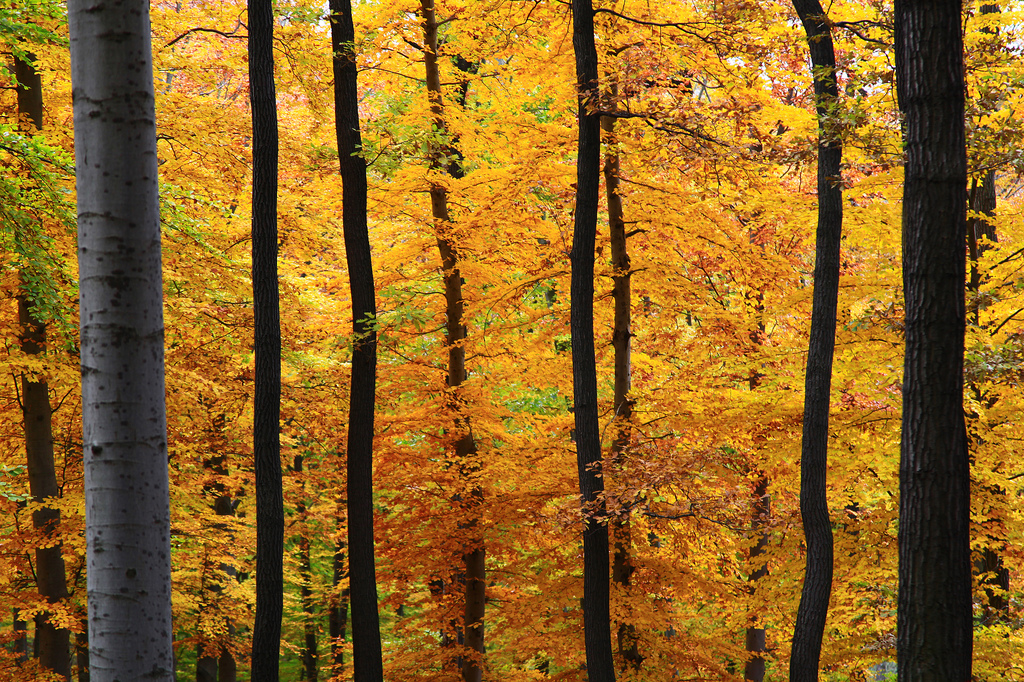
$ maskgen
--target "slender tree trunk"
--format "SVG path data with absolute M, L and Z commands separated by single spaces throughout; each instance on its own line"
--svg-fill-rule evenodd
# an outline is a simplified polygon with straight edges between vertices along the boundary
M 312 567 L 307 525 L 308 520 L 306 502 L 304 498 L 304 483 L 302 482 L 303 458 L 300 454 L 294 457 L 292 470 L 300 477 L 300 498 L 296 504 L 296 514 L 300 533 L 298 539 L 300 588 L 300 596 L 303 612 L 304 645 L 302 649 L 302 670 L 300 674 L 300 680 L 316 682 L 318 662 L 318 643 L 312 587 Z
M 832 586 L 833 570 L 833 541 L 826 486 L 831 379 L 834 352 L 838 297 L 842 219 L 841 143 L 836 137 L 829 120 L 838 104 L 838 89 L 835 70 L 835 55 L 827 18 L 818 0 L 794 0 L 794 5 L 803 23 L 811 56 L 818 122 L 818 171 L 817 176 L 818 216 L 812 314 L 805 382 L 805 399 L 801 461 L 801 509 L 807 552 L 805 578 L 795 626 L 790 664 L 790 682 L 816 682 L 823 636 Z
M 336 544 L 333 565 L 333 590 L 330 602 L 328 620 L 329 633 L 331 640 L 331 654 L 332 678 L 341 675 L 344 669 L 344 643 L 346 639 L 346 634 L 348 614 L 349 588 L 340 588 L 341 583 L 348 577 L 345 565 L 345 543 L 340 540 Z
M 23 419 L 30 493 L 34 502 L 44 504 L 48 498 L 58 498 L 60 493 L 55 470 L 51 412 L 48 383 L 45 379 L 37 380 L 23 374 L 21 380 Z M 66 574 L 59 534 L 61 521 L 59 511 L 51 507 L 41 507 L 32 514 L 34 527 L 52 538 L 49 546 L 35 549 L 37 587 L 41 596 L 51 605 L 67 598 Z M 64 628 L 55 628 L 45 613 L 36 617 L 36 641 L 41 666 L 66 679 L 70 679 L 71 667 L 69 648 L 70 632 Z M 43 103 L 41 79 L 31 62 L 15 58 L 15 71 L 17 78 L 18 110 L 22 128 L 30 133 L 43 127 Z M 26 355 L 36 356 L 45 354 L 47 329 L 45 323 L 31 307 L 28 280 L 23 271 L 21 286 L 17 299 L 20 328 L 20 348 Z M 16 241 L 25 237 L 16 233 Z
M 960 1 L 897 0 L 895 7 L 897 95 L 904 118 L 905 177 L 903 219 L 903 262 L 906 315 L 906 349 L 903 388 L 903 423 L 900 472 L 899 569 L 897 632 L 898 672 L 901 682 L 944 680 L 960 682 L 970 679 L 972 644 L 972 594 L 969 537 L 969 467 L 963 407 L 963 350 L 965 319 L 966 160 L 964 126 L 964 76 Z
M 622 201 L 619 191 L 620 158 L 616 146 L 615 117 L 606 116 L 601 119 L 605 147 L 603 171 L 607 201 L 613 276 L 614 320 L 613 325 L 614 373 L 614 393 L 613 398 L 615 427 L 609 460 L 615 470 L 620 466 L 632 438 L 633 402 L 629 395 L 631 388 L 631 274 Z M 630 520 L 628 511 L 619 510 L 610 520 L 613 542 L 612 580 L 629 594 L 633 570 Z M 617 647 L 624 664 L 638 671 L 644 659 L 640 654 L 635 625 L 624 620 L 619 625 L 617 633 Z M 618 96 L 617 83 L 613 76 L 608 89 L 609 99 L 613 104 Z
M 601 471 L 601 441 L 599 432 L 593 318 L 595 244 L 601 167 L 598 64 L 594 33 L 594 12 L 590 0 L 575 0 L 572 4 L 574 48 L 577 74 L 579 131 L 577 165 L 577 186 L 571 266 L 571 300 L 570 321 L 573 368 L 575 436 L 581 497 L 585 518 L 583 542 L 584 595 L 582 600 L 588 677 L 590 682 L 613 682 L 615 677 L 610 628 L 609 543 Z
M 148 2 L 133 0 L 118 2 L 70 0 L 68 7 L 72 69 L 78 214 L 83 435 L 90 657 L 92 678 L 100 682 L 116 680 L 173 680 L 174 672 L 172 644 L 168 463 L 165 409 L 160 228 L 153 80 Z
M 330 0 L 337 136 L 340 170 L 343 186 L 343 224 L 353 310 L 353 333 L 352 378 L 347 451 L 348 536 L 354 668 L 355 682 L 380 682 L 383 673 L 374 555 L 372 480 L 375 388 L 377 353 L 375 292 L 367 222 L 367 180 L 359 126 L 357 76 L 352 13 L 350 0 Z
M 970 275 L 968 284 L 969 304 L 969 315 L 975 325 L 980 325 L 980 292 L 982 277 L 978 264 L 979 258 L 989 247 L 984 240 L 997 242 L 997 235 L 994 222 L 990 219 L 995 215 L 997 200 L 994 171 L 988 171 L 980 184 L 974 181 L 969 196 L 971 210 L 985 215 L 968 221 L 968 250 L 970 261 Z M 992 520 L 988 524 L 998 524 L 1001 530 L 994 532 L 982 525 L 981 531 L 988 541 L 974 561 L 976 573 L 980 575 L 985 592 L 981 623 L 988 626 L 1007 621 L 1009 604 L 1006 593 L 1009 589 L 1009 571 L 1004 565 L 1000 551 L 996 547 L 1005 548 L 1006 537 L 1002 522 Z M 983 400 L 981 388 L 972 381 L 968 387 L 976 400 Z M 1005 491 L 993 485 L 987 489 L 988 493 L 1001 498 L 1005 496 Z M 998 6 L 984 5 L 981 11 L 988 13 L 998 10 Z M 977 421 L 977 414 L 971 414 L 972 421 Z
M 483 492 L 479 485 L 472 482 L 480 467 L 477 457 L 477 449 L 460 390 L 466 378 L 465 342 L 467 331 L 464 321 L 463 280 L 459 265 L 460 256 L 447 201 L 447 189 L 442 181 L 433 180 L 430 189 L 431 204 L 443 272 L 446 306 L 446 343 L 448 351 L 448 408 L 453 418 L 450 433 L 453 442 L 454 460 L 461 476 L 468 486 L 466 493 L 459 498 L 464 510 L 461 525 L 463 551 L 460 581 L 464 600 L 463 618 L 460 627 L 466 652 L 461 658 L 461 671 L 464 682 L 478 682 L 482 679 L 484 648 L 485 589 L 486 584 L 484 540 L 479 528 Z M 425 46 L 424 53 L 425 73 L 433 127 L 443 139 L 447 136 L 447 126 L 445 122 L 438 59 L 437 19 L 433 0 L 421 0 Z M 433 173 L 445 171 L 452 178 L 459 179 L 464 176 L 460 153 L 446 141 L 430 151 L 430 168 Z M 464 103 L 466 89 L 464 84 L 461 94 Z
M 745 646 L 748 656 L 744 669 L 744 679 L 759 682 L 764 679 L 766 662 L 765 655 L 767 651 L 766 629 L 758 626 L 756 616 L 746 631 Z M 770 514 L 770 497 L 768 493 L 769 479 L 762 474 L 756 481 L 753 492 L 752 519 L 752 530 L 755 535 L 767 525 Z M 753 563 L 766 551 L 769 540 L 768 532 L 761 532 L 758 536 L 758 541 L 749 551 L 749 560 Z M 750 574 L 748 581 L 753 591 L 753 585 L 768 575 L 768 566 L 763 565 Z M 757 374 L 751 381 L 752 388 L 756 387 Z
M 249 70 L 253 136 L 252 269 L 255 338 L 254 455 L 257 499 L 256 608 L 252 647 L 252 678 L 254 682 L 276 682 L 279 678 L 279 659 L 283 596 L 283 544 L 284 522 L 280 444 L 280 382 L 281 344 L 277 258 L 278 254 L 277 217 L 278 136 L 273 57 L 273 9 L 271 0 L 249 0 Z
M 82 624 L 86 626 L 81 633 L 76 633 L 75 638 L 75 650 L 76 662 L 78 670 L 78 682 L 91 682 L 89 658 L 89 648 L 87 623 Z
M 15 664 L 20 667 L 29 660 L 28 649 L 28 625 L 26 621 L 20 618 L 20 614 L 18 609 L 14 609 L 12 628 L 14 633 L 13 650 Z

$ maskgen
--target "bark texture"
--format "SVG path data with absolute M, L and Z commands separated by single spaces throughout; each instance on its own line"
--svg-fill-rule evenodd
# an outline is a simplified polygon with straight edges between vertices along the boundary
M 354 29 L 350 0 L 330 0 L 337 136 L 340 170 L 343 186 L 343 227 L 352 298 L 354 335 L 347 453 L 348 533 L 354 672 L 354 682 L 378 682 L 383 679 L 382 657 L 374 557 L 372 478 L 376 366 L 376 313 L 373 274 L 366 213 L 367 199 L 366 163 L 363 157 L 358 112 L 357 74 L 354 47 Z
M 575 433 L 581 498 L 584 514 L 583 551 L 584 577 L 583 616 L 588 678 L 590 682 L 612 682 L 615 678 L 610 628 L 609 542 L 601 474 L 601 443 L 599 430 L 593 316 L 595 245 L 601 169 L 598 64 L 594 33 L 594 12 L 590 0 L 575 0 L 572 4 L 574 48 L 577 74 L 579 132 L 577 166 L 577 186 L 571 259 L 570 322 L 573 370 Z
M 71 0 L 69 4 L 78 212 L 83 441 L 84 454 L 90 663 L 92 680 L 173 680 L 168 476 L 165 409 L 160 231 L 153 79 L 148 1 L 132 0 L 117 2 Z
M 280 635 L 283 606 L 283 547 L 284 521 L 280 443 L 281 340 L 277 262 L 278 250 L 277 221 L 278 137 L 273 55 L 273 9 L 271 0 L 249 0 L 249 72 L 253 135 L 252 257 L 255 341 L 254 399 L 254 454 L 257 515 L 256 582 L 257 594 L 252 647 L 252 678 L 254 682 L 276 682 L 279 678 Z
M 827 501 L 827 465 L 831 378 L 834 353 L 838 297 L 842 219 L 841 143 L 830 128 L 829 120 L 838 104 L 835 54 L 826 15 L 818 0 L 794 0 L 794 5 L 803 23 L 809 47 L 819 129 L 817 183 L 818 209 L 812 314 L 806 371 L 802 445 L 800 502 L 807 552 L 805 578 L 794 631 L 790 667 L 790 682 L 815 682 L 818 678 L 819 661 L 833 578 L 833 536 Z
M 431 207 L 442 269 L 446 306 L 446 344 L 448 352 L 447 403 L 452 423 L 449 432 L 454 463 L 462 480 L 464 491 L 454 503 L 463 507 L 460 529 L 462 536 L 462 568 L 458 579 L 463 595 L 463 615 L 460 626 L 465 652 L 461 657 L 461 672 L 464 682 L 481 682 L 483 670 L 485 599 L 485 545 L 478 525 L 483 492 L 473 479 L 480 468 L 475 441 L 460 389 L 467 376 L 465 345 L 467 330 L 464 320 L 463 280 L 457 241 L 448 204 L 448 190 L 443 180 L 435 179 L 430 186 Z M 448 136 L 438 60 L 438 24 L 433 0 L 421 0 L 421 14 L 423 19 L 425 74 L 433 127 L 443 139 Z M 430 150 L 430 168 L 433 173 L 443 172 L 453 179 L 465 177 L 459 151 L 449 142 Z M 464 105 L 466 88 L 462 86 L 460 100 Z
M 613 274 L 613 287 L 612 294 L 614 305 L 613 331 L 614 367 L 614 429 L 609 460 L 616 469 L 620 466 L 632 439 L 633 402 L 629 395 L 631 388 L 631 263 L 629 255 L 622 199 L 619 190 L 620 159 L 616 146 L 615 117 L 607 116 L 600 120 L 605 139 L 603 172 L 605 184 Z M 634 569 L 632 559 L 630 513 L 620 508 L 610 521 L 613 545 L 612 581 L 628 593 Z M 624 664 L 638 670 L 642 663 L 635 625 L 624 619 L 618 626 L 617 637 L 618 652 Z M 617 98 L 617 86 L 613 77 L 607 90 L 613 104 Z
M 35 378 L 23 374 L 20 379 L 27 466 L 30 491 L 34 502 L 43 503 L 49 498 L 58 498 L 60 493 L 55 471 L 51 408 L 48 383 L 45 378 Z M 38 592 L 51 604 L 67 598 L 66 574 L 59 534 L 61 521 L 59 511 L 51 507 L 42 507 L 33 513 L 33 527 L 48 536 L 48 546 L 35 549 L 35 569 Z M 15 57 L 18 111 L 22 130 L 30 134 L 43 128 L 43 98 L 41 78 L 31 62 Z M 65 628 L 57 628 L 49 620 L 47 613 L 36 615 L 36 647 L 42 667 L 68 680 L 71 676 L 71 662 L 69 650 L 70 632 Z M 27 280 L 23 275 L 17 299 L 20 329 L 20 349 L 27 355 L 43 355 L 46 350 L 47 325 L 31 307 Z M 27 237 L 16 233 L 15 242 Z
M 905 177 L 903 217 L 903 262 L 906 309 L 906 348 L 903 390 L 903 414 L 900 473 L 899 574 L 897 629 L 898 674 L 902 682 L 971 679 L 972 605 L 969 536 L 969 467 L 963 407 L 963 350 L 965 319 L 966 158 L 964 128 L 964 75 L 960 1 L 897 0 L 895 8 L 897 94 L 904 117 Z

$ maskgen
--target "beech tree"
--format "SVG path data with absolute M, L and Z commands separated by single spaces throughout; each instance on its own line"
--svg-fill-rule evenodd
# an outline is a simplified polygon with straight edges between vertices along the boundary
M 351 3 L 347 0 L 331 0 L 331 42 L 333 55 L 335 122 L 342 190 L 343 229 L 352 303 L 352 363 L 347 442 L 348 545 L 349 553 L 354 675 L 355 682 L 378 682 L 383 679 L 383 669 L 374 553 L 373 510 L 373 451 L 377 353 L 375 290 L 367 220 L 367 179 L 360 132 L 356 61 Z
M 904 682 L 969 679 L 971 674 L 972 602 L 969 534 L 970 504 L 970 476 L 963 406 L 963 349 L 965 326 L 966 151 L 964 125 L 964 78 L 961 3 L 955 0 L 932 2 L 898 0 L 895 6 L 897 96 L 904 119 L 905 179 L 903 203 L 903 255 L 906 332 L 900 472 L 899 575 L 897 631 L 898 675 Z
M 594 341 L 594 270 L 597 217 L 601 169 L 600 114 L 597 54 L 594 35 L 594 13 L 590 0 L 575 0 L 572 4 L 573 34 L 578 105 L 578 140 L 576 170 L 577 178 L 571 259 L 571 305 L 570 322 L 573 365 L 573 398 L 578 474 L 584 519 L 583 546 L 584 595 L 583 600 L 584 634 L 589 682 L 612 682 L 615 678 L 610 629 L 609 543 L 601 466 L 601 443 L 598 419 L 598 401 Z
M 173 680 L 167 431 L 165 417 L 161 250 L 152 58 L 150 44 L 149 6 L 147 2 L 84 2 L 73 0 L 69 4 L 77 188 L 82 390 L 90 660 L 90 678 L 98 682 L 134 679 Z
M 834 354 L 839 281 L 842 214 L 841 142 L 834 124 L 838 102 L 835 53 L 827 17 L 818 0 L 793 0 L 804 27 L 810 53 L 818 128 L 818 156 L 817 179 L 818 218 L 816 236 L 813 303 L 806 371 L 801 462 L 800 505 L 807 550 L 807 568 L 794 632 L 790 668 L 790 682 L 813 682 L 817 680 L 822 637 L 827 616 L 833 576 L 833 540 L 826 485 L 832 367 Z
M 283 548 L 284 520 L 280 447 L 281 343 L 278 279 L 277 185 L 278 181 L 278 138 L 273 56 L 274 18 L 272 0 L 249 0 L 249 92 L 252 114 L 253 160 L 252 201 L 252 269 L 255 349 L 253 442 L 257 504 L 256 582 L 257 586 L 256 611 L 252 644 L 253 681 L 276 682 L 279 676 L 279 659 L 283 595 Z
M 21 379 L 22 405 L 27 469 L 33 501 L 45 505 L 48 499 L 58 497 L 60 492 L 55 471 L 51 407 L 47 379 L 22 374 Z M 31 54 L 23 58 L 15 56 L 18 110 L 25 132 L 43 129 L 43 94 L 40 76 L 31 60 Z M 69 631 L 52 623 L 49 615 L 44 613 L 36 616 L 37 655 L 43 667 L 65 678 L 70 678 Z M 30 356 L 40 356 L 45 353 L 47 337 L 47 323 L 41 311 L 31 303 L 31 279 L 38 279 L 38 273 L 22 272 L 22 288 L 17 297 L 19 322 L 22 326 L 20 345 L 23 352 Z M 48 545 L 35 550 L 35 572 L 39 593 L 51 603 L 66 599 L 68 595 L 61 540 L 57 539 Z M 59 538 L 60 511 L 52 506 L 43 506 L 33 513 L 33 526 L 54 538 Z M 15 234 L 15 242 L 24 242 L 28 235 Z M 27 270 L 32 264 L 24 264 Z

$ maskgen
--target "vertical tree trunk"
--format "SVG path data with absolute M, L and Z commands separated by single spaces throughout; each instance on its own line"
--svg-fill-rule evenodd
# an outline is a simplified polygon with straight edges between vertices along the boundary
M 348 612 L 349 587 L 340 588 L 341 583 L 348 577 L 345 568 L 345 543 L 340 540 L 336 543 L 333 563 L 332 596 L 330 600 L 328 619 L 329 635 L 331 639 L 331 664 L 332 676 L 341 675 L 344 669 L 344 643 L 346 639 Z
M 119 2 L 70 0 L 69 19 L 74 109 L 79 261 L 83 435 L 90 657 L 92 678 L 101 682 L 116 680 L 173 680 L 174 674 L 172 643 L 168 463 L 165 409 L 160 228 L 153 79 L 148 1 L 130 0 Z
M 349 0 L 330 0 L 337 136 L 340 170 L 343 186 L 343 226 L 353 310 L 353 333 L 352 378 L 347 453 L 348 531 L 354 670 L 354 682 L 381 682 L 383 673 L 374 555 L 372 480 L 375 388 L 377 353 L 375 292 L 367 222 L 367 180 L 359 127 L 357 77 L 352 11 Z
M 903 423 L 900 472 L 899 575 L 897 630 L 898 672 L 901 682 L 969 679 L 971 674 L 972 606 L 969 536 L 969 467 L 963 407 L 963 350 L 965 319 L 966 160 L 964 126 L 964 76 L 960 1 L 897 0 L 895 7 L 897 95 L 904 118 L 905 177 L 903 219 L 903 262 L 906 309 L 906 350 L 903 389 Z
M 26 621 L 20 618 L 19 609 L 14 609 L 12 627 L 14 634 L 13 649 L 15 665 L 20 666 L 29 661 L 28 648 L 28 625 Z
M 766 664 L 764 656 L 767 651 L 766 629 L 758 626 L 756 617 L 745 633 L 745 648 L 748 653 L 748 658 L 744 667 L 744 680 L 760 682 L 764 679 Z M 761 474 L 756 481 L 753 492 L 752 519 L 752 531 L 756 534 L 766 525 L 770 515 L 770 497 L 768 493 L 769 478 Z M 748 558 L 752 564 L 765 552 L 769 541 L 768 532 L 761 532 L 755 545 L 750 549 Z M 768 575 L 768 567 L 764 565 L 752 572 L 748 579 L 752 590 L 754 584 Z M 751 387 L 756 389 L 756 381 L 760 378 L 755 374 L 751 380 Z
M 280 453 L 280 381 L 281 346 L 277 258 L 278 254 L 277 215 L 278 138 L 273 56 L 273 12 L 271 0 L 249 0 L 249 71 L 253 137 L 252 256 L 255 341 L 254 412 L 254 457 L 257 501 L 256 608 L 252 647 L 252 678 L 254 682 L 277 682 L 279 675 L 280 634 L 283 605 L 283 545 L 284 523 Z
M 464 682 L 478 682 L 482 679 L 484 647 L 485 589 L 486 585 L 484 540 L 479 529 L 480 507 L 483 495 L 482 489 L 471 481 L 480 467 L 477 457 L 477 449 L 460 389 L 466 378 L 465 342 L 467 331 L 464 321 L 463 280 L 459 265 L 460 256 L 447 201 L 447 189 L 442 181 L 433 180 L 430 188 L 431 206 L 443 274 L 446 305 L 446 343 L 448 351 L 448 409 L 452 417 L 450 431 L 455 464 L 461 477 L 468 482 L 468 488 L 458 501 L 464 508 L 460 525 L 463 551 L 460 581 L 464 600 L 463 616 L 460 627 L 466 652 L 461 658 L 461 671 Z M 425 74 L 433 127 L 443 139 L 447 137 L 438 61 L 437 23 L 434 0 L 421 0 L 421 13 L 423 18 Z M 430 150 L 430 168 L 433 173 L 445 171 L 452 178 L 458 179 L 464 176 L 460 153 L 447 141 Z
M 795 626 L 790 664 L 790 682 L 816 682 L 833 577 L 833 541 L 826 486 L 831 379 L 834 352 L 839 283 L 842 218 L 841 144 L 829 121 L 838 103 L 838 89 L 835 71 L 835 54 L 827 18 L 818 0 L 793 0 L 804 27 L 810 52 L 818 127 L 818 162 L 817 177 L 818 215 L 811 326 L 805 379 L 800 502 L 807 552 L 805 578 Z
M 45 379 L 37 380 L 23 374 L 21 378 L 23 421 L 26 443 L 27 469 L 32 500 L 42 504 L 49 498 L 57 498 L 60 493 L 55 471 L 51 412 L 48 383 Z M 32 514 L 34 527 L 55 539 L 50 546 L 35 549 L 37 586 L 40 595 L 52 604 L 67 598 L 66 576 L 59 531 L 61 521 L 59 510 L 43 506 Z M 36 616 L 36 638 L 41 667 L 67 679 L 71 678 L 71 665 L 69 649 L 70 633 L 66 628 L 55 628 L 45 613 Z M 41 78 L 32 63 L 15 57 L 18 109 L 22 128 L 30 133 L 43 127 L 43 101 Z M 21 287 L 17 299 L 20 328 L 20 348 L 27 356 L 45 354 L 47 329 L 45 323 L 31 308 L 28 281 L 23 272 Z M 16 233 L 15 241 L 25 237 Z
M 75 638 L 75 650 L 76 662 L 78 670 L 78 682 L 91 682 L 89 658 L 89 647 L 87 623 L 84 623 L 85 627 L 81 633 L 76 633 Z
M 595 246 L 600 178 L 600 123 L 597 55 L 594 34 L 594 13 L 590 0 L 574 0 L 572 4 L 574 46 L 578 94 L 578 121 L 579 127 L 576 200 L 571 258 L 571 299 L 570 322 L 573 369 L 575 432 L 580 490 L 585 519 L 583 542 L 584 595 L 582 600 L 588 678 L 590 682 L 613 682 L 615 675 L 611 642 L 608 527 L 602 518 L 606 515 L 601 474 L 601 442 L 599 433 L 593 315 Z
M 632 424 L 633 402 L 629 396 L 631 388 L 631 274 L 622 201 L 619 191 L 620 158 L 616 146 L 615 117 L 606 116 L 601 118 L 601 127 L 605 135 L 605 146 L 603 172 L 606 192 L 612 261 L 614 314 L 613 329 L 614 369 L 614 428 L 609 461 L 615 469 L 620 465 L 632 438 Z M 634 568 L 632 563 L 630 513 L 620 511 L 610 519 L 613 543 L 612 581 L 628 593 Z M 639 671 L 643 658 L 640 654 L 635 625 L 626 621 L 620 622 L 617 633 L 617 646 L 624 663 Z M 609 98 L 613 104 L 617 97 L 617 84 L 614 77 L 608 87 Z
M 300 483 L 300 498 L 296 504 L 296 512 L 300 534 L 298 540 L 300 587 L 300 596 L 303 612 L 304 645 L 302 649 L 302 670 L 300 674 L 300 680 L 316 682 L 318 662 L 318 643 L 312 587 L 312 568 L 307 523 L 307 509 L 304 497 L 304 483 Z M 301 477 L 303 471 L 303 456 L 295 455 L 292 470 Z

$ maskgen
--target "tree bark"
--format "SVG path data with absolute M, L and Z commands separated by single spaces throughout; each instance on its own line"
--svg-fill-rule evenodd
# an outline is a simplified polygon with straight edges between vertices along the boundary
M 483 490 L 472 480 L 480 468 L 475 441 L 460 389 L 467 376 L 465 349 L 467 330 L 464 321 L 463 278 L 459 267 L 460 259 L 447 199 L 447 189 L 443 182 L 432 179 L 430 187 L 431 206 L 445 290 L 446 312 L 446 344 L 448 352 L 447 407 L 452 416 L 450 432 L 455 464 L 468 490 L 456 501 L 463 506 L 463 518 L 460 523 L 463 550 L 461 574 L 456 582 L 461 583 L 464 601 L 463 616 L 460 626 L 466 653 L 460 656 L 463 682 L 481 682 L 483 670 L 486 573 L 484 541 L 479 529 Z M 448 134 L 445 118 L 438 60 L 438 27 L 433 0 L 421 0 L 421 13 L 423 18 L 425 74 L 433 127 L 444 140 Z M 451 143 L 447 141 L 430 150 L 430 169 L 432 173 L 445 172 L 455 180 L 464 177 L 461 156 Z M 461 91 L 463 105 L 466 92 L 465 85 Z
M 372 480 L 375 387 L 377 355 L 375 292 L 367 222 L 367 180 L 359 127 L 357 77 L 352 11 L 349 0 L 330 0 L 337 138 L 340 169 L 343 186 L 343 228 L 352 299 L 353 325 L 352 377 L 347 452 L 348 535 L 354 669 L 354 682 L 379 682 L 383 676 L 374 555 Z
M 48 383 L 44 378 L 38 380 L 23 374 L 21 380 L 23 423 L 26 442 L 26 459 L 30 490 L 34 502 L 42 504 L 49 498 L 58 498 L 60 493 L 55 470 L 51 411 Z M 59 533 L 61 521 L 59 511 L 51 507 L 42 507 L 33 513 L 33 527 L 47 535 L 49 546 L 35 549 L 37 587 L 41 596 L 52 604 L 68 598 L 66 575 Z M 43 127 L 43 98 L 41 78 L 31 62 L 15 57 L 18 110 L 22 130 L 30 134 Z M 55 628 L 44 612 L 36 617 L 36 641 L 41 666 L 66 679 L 71 677 L 71 665 L 69 649 L 70 633 L 66 628 Z M 27 355 L 36 356 L 45 354 L 47 329 L 46 322 L 36 314 L 31 305 L 27 279 L 24 272 L 17 298 L 20 329 L 20 349 Z M 25 235 L 15 234 L 15 240 L 25 239 Z
M 307 525 L 307 509 L 304 497 L 304 486 L 301 475 L 303 471 L 303 456 L 295 455 L 292 470 L 299 475 L 300 498 L 295 505 L 299 531 L 298 543 L 300 586 L 300 596 L 303 612 L 304 645 L 301 652 L 302 664 L 300 679 L 310 682 L 316 682 L 318 663 L 318 643 L 312 587 L 312 571 L 310 547 Z
M 348 577 L 345 567 L 345 543 L 340 540 L 336 543 L 333 563 L 332 596 L 330 602 L 328 620 L 329 635 L 331 639 L 331 663 L 332 677 L 341 675 L 344 669 L 344 643 L 346 636 L 348 613 L 349 587 L 340 588 L 341 583 Z
M 594 34 L 594 12 L 590 0 L 574 0 L 572 4 L 574 49 L 577 75 L 579 136 L 578 143 L 576 199 L 571 257 L 570 322 L 573 370 L 575 433 L 581 499 L 584 515 L 583 552 L 584 594 L 582 602 L 588 677 L 590 682 L 613 682 L 615 677 L 610 628 L 609 543 L 601 471 L 601 441 L 599 432 L 593 318 L 595 244 L 601 167 L 600 150 L 600 122 L 597 55 Z
M 70 0 L 69 4 L 78 212 L 83 437 L 91 678 L 98 680 L 173 680 L 168 472 L 165 408 L 160 228 L 153 79 L 148 2 L 137 0 L 118 2 Z
M 903 416 L 900 471 L 899 576 L 897 628 L 898 673 L 902 682 L 969 679 L 971 674 L 972 606 L 969 536 L 969 467 L 963 406 L 963 351 L 965 320 L 966 157 L 964 127 L 964 75 L 960 1 L 933 2 L 898 0 L 895 7 L 897 95 L 904 118 L 905 177 L 903 217 L 903 262 L 906 311 L 906 348 L 903 390 Z
M 616 146 L 615 117 L 605 116 L 600 120 L 605 139 L 603 174 L 605 183 L 611 249 L 614 311 L 613 330 L 614 369 L 613 418 L 615 425 L 609 460 L 615 470 L 619 468 L 632 439 L 633 400 L 629 396 L 631 388 L 631 265 L 628 248 L 622 200 L 619 190 L 620 159 Z M 610 520 L 613 542 L 612 581 L 628 593 L 634 568 L 632 562 L 630 512 L 619 509 Z M 640 654 L 635 626 L 628 621 L 619 622 L 617 634 L 618 651 L 625 664 L 638 671 L 644 659 Z M 618 94 L 614 77 L 608 87 L 609 100 L 614 104 Z
M 280 636 L 283 605 L 283 548 L 284 520 L 280 447 L 280 420 L 281 344 L 277 258 L 278 254 L 277 217 L 278 137 L 273 57 L 273 10 L 271 0 L 249 0 L 249 71 L 253 134 L 252 273 L 254 304 L 255 350 L 253 438 L 257 510 L 256 607 L 252 646 L 252 678 L 254 682 L 277 682 L 279 675 Z
M 834 353 L 839 284 L 842 217 L 841 143 L 829 122 L 838 104 L 835 54 L 827 18 L 818 0 L 793 0 L 804 27 L 810 52 L 818 128 L 818 162 L 817 177 L 818 215 L 811 325 L 805 379 L 800 502 L 807 552 L 805 578 L 794 631 L 790 667 L 790 682 L 816 682 L 833 578 L 833 538 L 827 500 L 827 465 L 831 378 Z

